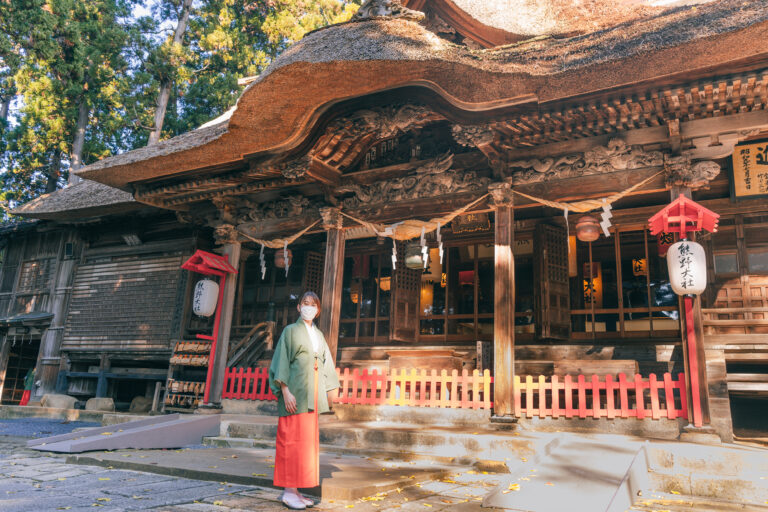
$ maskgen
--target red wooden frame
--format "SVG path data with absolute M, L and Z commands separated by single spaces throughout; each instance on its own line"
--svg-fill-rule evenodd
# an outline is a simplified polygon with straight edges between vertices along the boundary
M 208 361 L 208 366 L 203 401 L 204 404 L 209 403 L 209 397 L 212 374 L 215 363 L 215 357 L 220 321 L 222 305 L 226 283 L 226 275 L 238 272 L 228 261 L 228 256 L 224 255 L 219 255 L 201 250 L 197 250 L 191 257 L 182 264 L 181 268 L 204 275 L 219 277 L 219 291 L 214 322 L 213 331 L 210 336 L 198 334 L 196 338 L 212 341 Z

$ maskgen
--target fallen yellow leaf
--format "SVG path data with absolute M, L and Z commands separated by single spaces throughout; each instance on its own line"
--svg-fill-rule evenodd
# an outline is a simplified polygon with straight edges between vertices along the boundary
M 553 486 L 555 485 L 551 482 L 546 482 L 545 485 L 552 486 Z
M 112 435 L 112 432 L 104 432 L 102 433 L 100 434 L 102 435 Z
M 223 502 L 219 500 L 213 502 L 213 505 L 218 506 L 222 506 L 223 504 Z
M 111 498 L 107 498 L 101 497 L 103 498 L 97 498 L 97 501 L 102 501 L 107 502 L 111 501 Z
M 423 506 L 430 508 L 432 508 L 432 505 L 428 503 L 423 503 Z
M 671 490 L 670 492 L 671 494 L 680 495 L 680 492 L 679 491 Z
M 513 491 L 519 491 L 520 489 L 520 484 L 516 483 L 512 483 L 508 485 L 508 490 Z
M 99 477 L 98 480 L 101 481 L 108 481 L 111 479 L 108 477 Z
M 252 476 L 255 476 L 259 477 L 263 476 L 267 476 L 266 474 L 254 473 L 252 473 Z

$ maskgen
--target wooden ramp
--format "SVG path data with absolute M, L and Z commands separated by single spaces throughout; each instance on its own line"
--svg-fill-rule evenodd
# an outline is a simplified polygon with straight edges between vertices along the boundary
M 201 443 L 203 437 L 219 435 L 220 419 L 218 415 L 183 416 L 179 414 L 170 414 L 104 427 L 97 427 L 67 434 L 31 440 L 26 443 L 28 447 L 36 450 L 66 453 L 77 453 L 96 450 L 176 448 Z

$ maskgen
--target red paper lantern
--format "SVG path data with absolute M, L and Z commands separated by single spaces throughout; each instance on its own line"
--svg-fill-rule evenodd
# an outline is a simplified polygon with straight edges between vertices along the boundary
M 660 232 L 657 236 L 657 249 L 659 257 L 666 257 L 667 252 L 669 248 L 674 242 L 674 233 L 670 232 Z

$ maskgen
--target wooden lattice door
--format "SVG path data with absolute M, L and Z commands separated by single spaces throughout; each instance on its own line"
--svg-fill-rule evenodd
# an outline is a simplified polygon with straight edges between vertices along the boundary
M 415 342 L 418 336 L 419 328 L 419 296 L 422 271 L 418 269 L 410 269 L 405 266 L 405 243 L 397 243 L 397 260 L 396 267 L 393 271 L 391 323 L 390 336 L 392 340 Z
M 534 282 L 536 333 L 539 338 L 567 340 L 570 336 L 570 313 L 568 259 L 568 242 L 566 232 L 564 228 L 539 223 L 535 228 L 534 239 L 535 260 L 534 265 Z
M 314 291 L 322 300 L 322 293 L 324 266 L 324 254 L 314 251 L 307 251 L 305 254 L 304 272 L 302 280 L 302 293 L 306 291 Z

